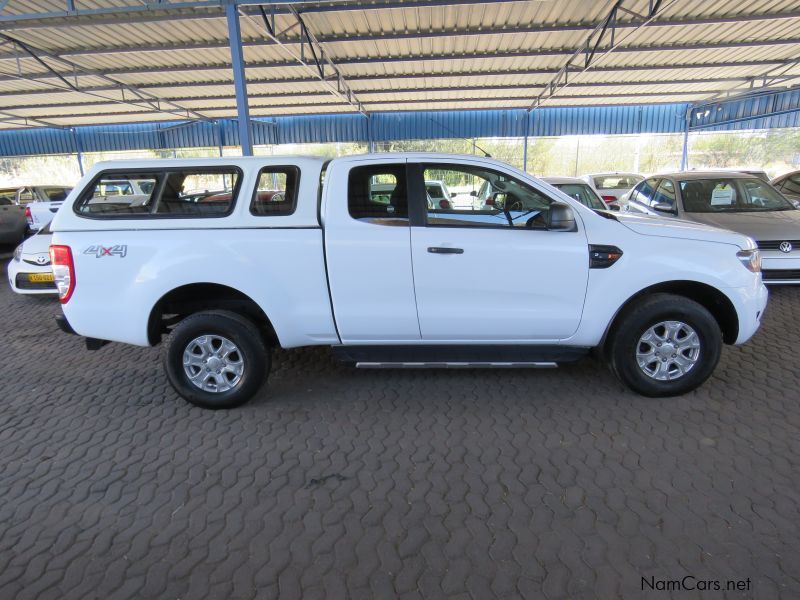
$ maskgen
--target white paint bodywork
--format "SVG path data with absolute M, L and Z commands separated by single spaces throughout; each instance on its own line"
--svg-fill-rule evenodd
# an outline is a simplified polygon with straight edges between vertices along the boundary
M 318 190 L 324 159 L 301 157 L 273 157 L 98 163 L 74 189 L 53 222 L 53 243 L 71 246 L 75 262 L 76 292 L 62 310 L 75 331 L 84 336 L 148 346 L 147 323 L 155 303 L 172 289 L 197 282 L 230 286 L 255 300 L 269 317 L 283 347 L 348 344 L 560 344 L 582 347 L 597 346 L 623 303 L 642 290 L 665 281 L 694 281 L 717 288 L 731 300 L 739 317 L 738 344 L 747 340 L 756 330 L 768 296 L 759 276 L 743 268 L 735 253 L 755 246 L 746 236 L 701 225 L 624 215 L 607 219 L 547 184 L 505 164 L 488 158 L 435 154 L 407 153 L 342 157 L 328 164 L 321 198 Z M 357 164 L 434 162 L 487 167 L 505 172 L 574 209 L 577 231 L 389 226 L 354 220 L 347 211 L 348 171 Z M 238 166 L 243 173 L 239 200 L 230 216 L 210 218 L 90 219 L 75 213 L 71 207 L 82 191 L 101 170 L 128 168 L 157 169 L 167 164 L 184 167 Z M 297 208 L 293 215 L 261 217 L 250 215 L 249 204 L 260 168 L 269 165 L 296 165 L 301 171 Z M 623 250 L 623 257 L 609 269 L 589 269 L 588 244 L 615 245 Z M 126 247 L 125 257 L 83 253 L 95 245 Z M 432 255 L 428 246 L 462 247 L 463 254 Z

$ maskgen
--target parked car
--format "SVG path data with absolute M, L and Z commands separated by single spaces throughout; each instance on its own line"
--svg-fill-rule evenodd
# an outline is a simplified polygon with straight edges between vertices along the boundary
M 552 185 L 563 192 L 579 201 L 584 205 L 592 209 L 599 210 L 606 210 L 610 208 L 600 197 L 591 186 L 580 178 L 551 176 L 553 177 L 543 177 L 542 180 Z M 615 210 L 619 210 L 618 206 L 614 205 Z
M 15 204 L 7 197 L 0 196 L 0 245 L 17 244 L 24 239 L 28 226 L 25 215 L 24 208 Z
M 445 183 L 441 181 L 425 181 L 426 192 L 432 203 L 443 209 L 449 209 L 454 207 L 451 199 L 456 197 L 456 194 L 448 189 Z
M 622 197 L 636 185 L 644 179 L 642 175 L 631 173 L 625 173 L 616 172 L 610 173 L 587 174 L 582 177 L 601 197 L 609 206 L 619 206 L 624 211 L 624 201 L 621 202 Z
M 49 248 L 51 240 L 51 233 L 49 224 L 17 247 L 7 269 L 9 283 L 13 291 L 20 294 L 57 294 L 49 253 Z
M 270 157 L 116 162 L 93 166 L 54 220 L 51 258 L 63 312 L 58 326 L 85 337 L 91 350 L 113 341 L 152 347 L 169 335 L 163 363 L 169 380 L 180 395 L 199 406 L 227 409 L 254 395 L 268 376 L 271 347 L 330 346 L 337 358 L 360 367 L 549 367 L 583 357 L 595 348 L 628 387 L 647 396 L 670 396 L 693 390 L 712 374 L 724 344 L 744 344 L 758 328 L 768 296 L 760 277 L 760 253 L 749 237 L 700 224 L 595 211 L 521 171 L 491 158 L 427 153 L 397 153 L 341 157 L 328 162 L 320 158 Z M 499 207 L 485 211 L 428 207 L 424 184 L 435 171 L 444 179 L 490 188 Z M 135 171 L 152 173 L 158 192 L 132 216 L 128 209 L 100 210 L 90 201 L 104 181 L 131 177 Z M 236 182 L 228 203 L 187 203 L 178 197 L 186 178 L 221 172 Z M 283 175 L 286 202 L 265 216 L 251 209 L 263 179 Z M 376 195 L 375 185 L 393 186 Z
M 31 231 L 36 231 L 48 223 L 72 188 L 64 186 L 52 185 L 48 186 L 25 186 L 4 188 L 0 189 L 0 203 L 4 199 L 15 205 L 23 207 L 25 217 L 27 221 L 27 226 Z
M 671 173 L 650 177 L 635 187 L 630 196 L 631 207 L 638 205 L 651 214 L 688 220 L 738 232 L 753 238 L 761 250 L 763 262 L 763 278 L 766 283 L 800 284 L 800 211 L 773 187 L 758 177 L 741 173 L 722 171 L 692 171 Z
M 794 203 L 796 207 L 800 208 L 800 169 L 780 176 L 772 180 L 771 184 L 788 199 Z
M 767 183 L 770 183 L 770 178 L 768 174 L 763 169 L 743 168 L 742 169 L 736 168 L 725 168 L 719 170 L 729 172 L 735 172 L 742 173 L 756 177 Z M 706 169 L 703 169 L 704 172 Z

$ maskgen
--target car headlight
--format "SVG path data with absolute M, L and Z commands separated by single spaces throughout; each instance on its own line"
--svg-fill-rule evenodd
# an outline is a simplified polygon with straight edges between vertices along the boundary
M 761 256 L 758 249 L 751 249 L 747 250 L 742 250 L 737 253 L 737 257 L 745 268 L 754 273 L 759 273 L 761 270 Z
M 13 260 L 20 263 L 23 250 L 22 244 L 21 244 L 15 248 L 13 255 Z

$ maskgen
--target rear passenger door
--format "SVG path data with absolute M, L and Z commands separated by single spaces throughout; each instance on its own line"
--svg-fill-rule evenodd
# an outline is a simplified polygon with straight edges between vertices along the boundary
M 331 174 L 330 181 L 326 182 L 325 244 L 331 296 L 338 332 L 343 343 L 352 344 L 414 342 L 420 339 L 411 261 L 407 171 L 405 159 L 389 160 L 383 158 L 339 164 L 339 172 Z

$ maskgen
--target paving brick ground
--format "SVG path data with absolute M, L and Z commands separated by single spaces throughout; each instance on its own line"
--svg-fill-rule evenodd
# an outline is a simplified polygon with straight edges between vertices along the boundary
M 649 400 L 626 391 L 607 371 L 590 360 L 554 371 L 358 371 L 335 365 L 326 350 L 279 351 L 271 383 L 255 401 L 233 412 L 207 412 L 184 403 L 169 387 L 160 368 L 160 351 L 113 345 L 92 354 L 78 340 L 56 332 L 52 319 L 59 309 L 55 301 L 16 296 L 0 284 L 0 395 L 0 598 L 477 598 L 667 598 L 668 592 L 642 592 L 641 578 L 751 579 L 750 591 L 736 594 L 685 592 L 679 598 L 749 597 L 800 598 L 800 374 L 797 345 L 800 335 L 800 288 L 774 291 L 762 331 L 744 348 L 726 348 L 715 377 L 698 391 L 679 399 Z

